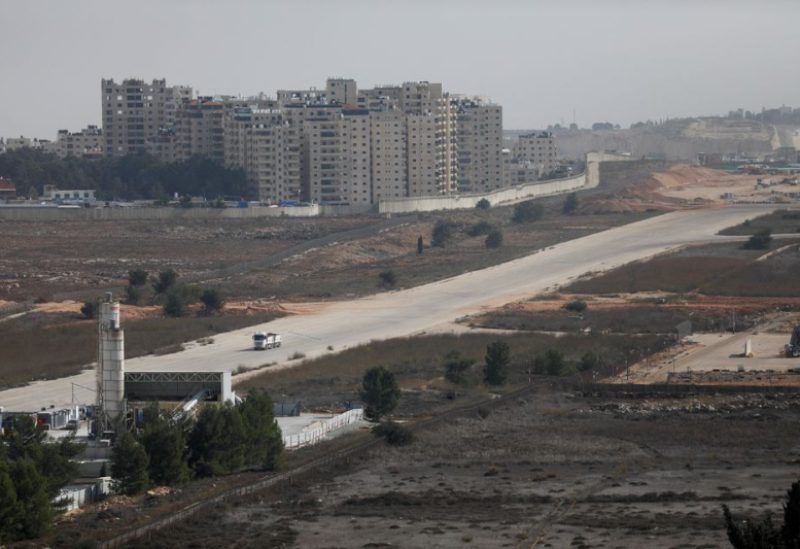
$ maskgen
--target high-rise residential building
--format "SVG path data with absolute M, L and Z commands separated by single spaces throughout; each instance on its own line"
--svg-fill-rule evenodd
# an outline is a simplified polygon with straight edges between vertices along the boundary
M 287 151 L 291 142 L 288 135 L 288 122 L 282 109 L 260 108 L 258 104 L 251 106 L 238 106 L 231 108 L 224 115 L 224 161 L 227 167 L 242 168 L 250 179 L 257 187 L 259 199 L 269 203 L 277 203 L 284 199 L 300 199 L 300 178 L 297 163 Z
M 372 149 L 371 112 L 365 109 L 351 108 L 345 108 L 342 112 L 342 119 L 341 176 L 343 195 L 343 203 L 358 205 L 367 205 L 372 203 Z
M 163 130 L 174 127 L 177 107 L 185 100 L 191 99 L 192 89 L 184 86 L 167 86 L 166 79 L 154 80 L 149 84 L 139 79 L 126 79 L 118 84 L 112 79 L 101 79 L 101 86 L 103 131 L 105 138 L 105 155 L 110 156 L 119 156 L 148 150 L 148 140 L 162 138 L 158 133 Z
M 458 192 L 463 193 L 488 192 L 505 186 L 504 175 L 502 120 L 502 107 L 480 98 L 460 98 L 456 100 L 457 122 Z
M 528 163 L 534 166 L 539 178 L 552 172 L 558 167 L 558 158 L 555 140 L 551 132 L 543 131 L 520 135 L 516 147 L 515 156 L 520 163 Z
M 63 129 L 58 131 L 55 143 L 55 152 L 59 157 L 64 158 L 69 156 L 84 157 L 93 157 L 102 156 L 104 144 L 103 130 L 94 125 L 90 125 L 78 132 L 73 133 Z
M 182 160 L 197 154 L 245 171 L 258 190 L 260 200 L 273 203 L 288 200 L 314 201 L 319 203 L 365 205 L 392 198 L 490 191 L 505 185 L 502 148 L 502 108 L 485 100 L 456 97 L 444 92 L 442 84 L 423 81 L 359 89 L 353 79 L 328 78 L 324 89 L 278 90 L 276 100 L 262 96 L 245 99 L 227 96 L 191 98 L 191 88 L 167 86 L 165 80 L 155 80 L 150 84 L 130 78 L 117 85 L 113 80 L 102 80 L 105 154 L 115 156 L 145 150 L 166 161 Z
M 217 101 L 210 97 L 199 97 L 196 99 L 185 101 L 178 105 L 176 112 L 174 129 L 175 137 L 174 153 L 177 160 L 184 160 L 197 155 L 204 156 L 221 164 L 225 161 L 224 138 L 224 122 L 225 106 L 222 101 Z
M 356 81 L 352 79 L 336 78 L 329 78 L 326 82 L 326 92 L 325 97 L 328 102 L 335 102 L 343 105 L 356 106 L 358 98 L 358 90 Z
M 408 134 L 407 117 L 400 109 L 386 109 L 370 111 L 370 121 L 371 173 L 371 202 L 377 202 L 381 200 L 408 196 Z

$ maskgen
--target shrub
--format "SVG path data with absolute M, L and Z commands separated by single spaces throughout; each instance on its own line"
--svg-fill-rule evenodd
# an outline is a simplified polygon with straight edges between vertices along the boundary
M 391 288 L 395 286 L 397 280 L 394 271 L 390 270 L 386 270 L 379 273 L 379 285 L 383 288 Z
M 167 269 L 167 270 L 160 272 L 157 278 L 152 281 L 152 286 L 156 294 L 165 294 L 175 285 L 178 277 L 177 273 L 171 269 Z
M 444 367 L 445 371 L 445 378 L 449 381 L 456 384 L 465 384 L 467 380 L 466 374 L 476 361 L 464 357 L 457 351 L 453 350 L 445 355 Z
M 488 210 L 491 206 L 491 204 L 489 200 L 485 198 L 481 198 L 476 204 L 476 208 L 482 210 Z
M 375 436 L 384 438 L 388 444 L 398 446 L 405 446 L 410 444 L 414 441 L 413 431 L 404 426 L 392 421 L 386 421 L 373 427 L 372 432 Z
M 83 305 L 80 310 L 82 315 L 87 319 L 94 319 L 96 316 L 97 308 L 97 304 L 93 301 L 86 301 Z
M 503 234 L 501 230 L 495 229 L 490 232 L 487 236 L 485 240 L 485 247 L 489 249 L 495 249 L 501 247 L 503 242 Z
M 517 204 L 514 208 L 514 211 L 512 217 L 512 221 L 516 223 L 528 223 L 537 221 L 543 217 L 544 209 L 542 205 L 533 201 L 528 201 Z
M 772 240 L 771 233 L 771 229 L 765 228 L 752 235 L 743 246 L 744 249 L 760 250 L 769 248 Z
M 582 312 L 586 310 L 588 306 L 586 302 L 582 300 L 573 300 L 564 305 L 563 308 L 569 311 L 576 312 Z
M 578 364 L 578 370 L 582 372 L 591 371 L 600 371 L 605 364 L 605 362 L 601 356 L 591 351 L 587 351 L 581 358 Z
M 431 245 L 438 247 L 444 247 L 452 237 L 452 224 L 446 221 L 438 220 L 435 225 L 432 232 Z
M 146 284 L 148 279 L 148 274 L 146 270 L 140 269 L 136 269 L 128 271 L 128 277 L 129 285 L 135 287 L 142 286 Z
M 204 313 L 208 315 L 216 313 L 222 310 L 225 304 L 225 300 L 220 290 L 211 288 L 212 289 L 205 289 L 200 296 L 200 300 L 203 304 Z
M 578 201 L 577 194 L 573 192 L 567 195 L 562 208 L 562 213 L 569 215 L 573 214 L 577 209 L 578 205 Z
M 168 294 L 166 301 L 163 306 L 163 311 L 166 316 L 177 318 L 185 315 L 187 303 L 185 296 L 179 291 L 173 291 Z
M 137 305 L 140 303 L 142 295 L 142 289 L 138 286 L 130 285 L 125 288 L 125 295 L 126 293 L 125 302 L 128 304 L 133 305 Z
M 492 230 L 492 225 L 486 221 L 481 221 L 468 228 L 466 232 L 468 236 L 473 237 L 489 234 Z
M 364 416 L 371 421 L 379 421 L 380 418 L 391 412 L 397 405 L 400 395 L 400 390 L 393 374 L 383 367 L 373 367 L 366 371 L 362 380 L 362 388 L 360 392 L 360 397 L 365 405 Z
M 554 349 L 548 349 L 545 353 L 537 355 L 534 360 L 533 369 L 535 373 L 553 376 L 559 376 L 567 373 L 567 366 L 562 353 Z

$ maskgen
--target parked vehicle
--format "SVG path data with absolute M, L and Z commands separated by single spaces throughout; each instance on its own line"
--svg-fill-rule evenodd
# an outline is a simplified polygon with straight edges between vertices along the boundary
M 260 332 L 256 332 L 253 336 L 254 350 L 267 350 L 281 346 L 282 339 L 280 335 L 275 333 Z

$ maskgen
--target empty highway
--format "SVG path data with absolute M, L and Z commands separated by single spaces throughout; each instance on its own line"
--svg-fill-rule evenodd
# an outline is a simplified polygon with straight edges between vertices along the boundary
M 127 371 L 235 371 L 239 366 L 254 367 L 273 362 L 279 367 L 301 364 L 299 360 L 288 360 L 292 354 L 301 353 L 310 358 L 327 353 L 330 345 L 337 351 L 376 340 L 418 334 L 441 324 L 484 309 L 527 298 L 588 272 L 606 270 L 687 244 L 711 241 L 719 230 L 776 209 L 772 206 L 738 206 L 727 208 L 674 212 L 563 243 L 517 260 L 411 289 L 378 294 L 370 297 L 328 304 L 315 313 L 286 317 L 261 325 L 257 329 L 282 333 L 283 345 L 279 350 L 251 351 L 252 327 L 214 336 L 214 344 L 202 346 L 196 345 L 172 355 L 142 357 L 125 362 Z M 85 388 L 94 386 L 94 372 L 86 371 L 77 376 L 34 383 L 30 385 L 0 392 L 0 406 L 10 411 L 32 411 L 51 404 L 57 407 L 70 404 L 74 392 L 76 403 L 93 403 L 95 394 Z

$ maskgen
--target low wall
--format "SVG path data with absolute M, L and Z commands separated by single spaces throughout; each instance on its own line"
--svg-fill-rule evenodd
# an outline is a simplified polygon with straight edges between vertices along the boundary
M 314 217 L 320 215 L 320 207 L 316 205 L 297 207 L 258 207 L 217 209 L 213 208 L 134 207 L 128 208 L 62 208 L 50 207 L 6 206 L 0 207 L 0 220 L 33 221 L 115 220 L 199 219 L 244 219 L 270 217 Z

